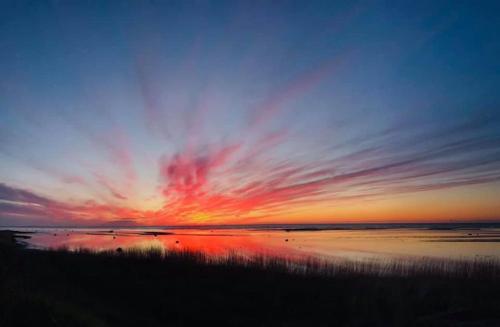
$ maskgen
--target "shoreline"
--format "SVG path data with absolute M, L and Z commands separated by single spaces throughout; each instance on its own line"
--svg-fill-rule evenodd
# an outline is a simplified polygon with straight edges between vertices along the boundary
M 9 249 L 15 249 L 23 251 L 33 251 L 47 253 L 66 253 L 77 256 L 81 254 L 91 254 L 95 256 L 112 256 L 121 257 L 128 255 L 147 258 L 152 257 L 168 260 L 169 257 L 189 259 L 195 258 L 195 265 L 223 265 L 228 262 L 232 265 L 238 265 L 244 268 L 268 269 L 266 262 L 271 262 L 272 268 L 291 274 L 297 274 L 335 278 L 339 274 L 351 273 L 364 276 L 376 276 L 383 277 L 387 276 L 404 277 L 410 275 L 429 274 L 433 276 L 458 277 L 493 278 L 500 277 L 500 258 L 494 257 L 462 258 L 444 258 L 423 256 L 419 257 L 409 256 L 403 256 L 385 259 L 381 258 L 364 261 L 340 257 L 334 260 L 329 260 L 318 257 L 291 257 L 276 255 L 267 255 L 263 254 L 245 255 L 232 252 L 226 255 L 215 255 L 206 253 L 202 251 L 169 249 L 161 247 L 120 247 L 98 250 L 85 247 L 71 250 L 65 247 L 44 249 L 36 248 L 28 248 L 28 241 L 32 234 L 38 233 L 33 231 L 0 230 L 0 247 L 5 246 Z M 138 235 L 172 235 L 171 233 L 153 232 L 143 232 Z M 426 242 L 448 242 L 445 240 L 429 240 Z M 461 240 L 451 240 L 457 242 Z
M 34 234 L 34 232 L 30 232 L 13 230 L 0 230 L 0 245 L 7 246 L 11 246 L 21 248 L 23 248 L 27 245 L 22 241 L 21 240 L 29 239 L 32 237 L 28 235 L 30 234 Z

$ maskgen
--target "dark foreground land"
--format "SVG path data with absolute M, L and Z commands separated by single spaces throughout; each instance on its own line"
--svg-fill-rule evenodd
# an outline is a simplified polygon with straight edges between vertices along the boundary
M 0 326 L 208 326 L 212 324 L 216 326 L 500 326 L 500 270 L 498 262 L 446 263 L 428 260 L 415 265 L 394 262 L 383 265 L 359 264 L 328 265 L 318 262 L 304 262 L 299 265 L 285 260 L 258 258 L 247 260 L 235 256 L 213 260 L 200 254 L 174 252 L 165 254 L 157 249 L 101 253 L 56 251 L 39 251 L 23 249 L 14 241 L 14 232 L 0 232 Z

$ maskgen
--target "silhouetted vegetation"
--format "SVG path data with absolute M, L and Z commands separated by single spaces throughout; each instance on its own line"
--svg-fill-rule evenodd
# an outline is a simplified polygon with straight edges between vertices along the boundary
M 22 249 L 13 242 L 11 233 L 0 233 L 0 326 L 183 326 L 214 324 L 218 326 L 500 326 L 500 265 L 498 261 L 451 261 L 433 259 L 362 262 L 339 261 L 333 264 L 318 260 L 259 257 L 247 257 L 236 254 L 214 257 L 192 252 L 167 251 L 157 248 L 97 252 L 84 249 L 72 252 L 62 249 L 55 251 L 41 251 Z

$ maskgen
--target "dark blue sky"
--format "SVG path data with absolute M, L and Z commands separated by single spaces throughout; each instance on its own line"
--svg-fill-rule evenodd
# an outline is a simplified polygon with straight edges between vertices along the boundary
M 442 220 L 476 220 L 500 218 L 500 99 L 499 1 L 227 1 L 1 1 L 0 14 L 0 224 L 59 223 L 66 220 L 77 223 L 130 218 L 142 223 L 224 222 Z

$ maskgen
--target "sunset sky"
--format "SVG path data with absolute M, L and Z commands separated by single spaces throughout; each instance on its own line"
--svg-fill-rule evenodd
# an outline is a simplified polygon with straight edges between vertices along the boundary
M 294 223 L 500 221 L 500 2 L 496 1 L 261 1 L 0 1 L 0 225 L 72 225 L 135 224 L 140 225 Z

